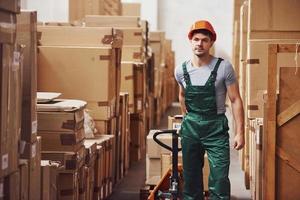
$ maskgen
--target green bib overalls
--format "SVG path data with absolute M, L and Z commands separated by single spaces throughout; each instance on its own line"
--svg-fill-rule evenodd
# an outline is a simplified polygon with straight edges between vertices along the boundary
M 204 86 L 193 86 L 186 68 L 186 63 L 182 64 L 184 75 L 184 79 L 186 84 L 185 93 L 185 102 L 187 113 L 183 120 L 180 133 L 181 137 L 183 160 L 184 189 L 183 194 L 184 200 L 203 200 L 203 178 L 202 169 L 204 165 L 204 153 L 207 151 L 210 169 L 209 182 L 209 189 L 210 199 L 230 199 L 230 182 L 228 177 L 229 171 L 230 158 L 228 126 L 228 122 L 225 114 L 217 114 L 216 96 L 215 89 L 215 82 L 219 66 L 222 60 L 220 57 L 208 80 Z

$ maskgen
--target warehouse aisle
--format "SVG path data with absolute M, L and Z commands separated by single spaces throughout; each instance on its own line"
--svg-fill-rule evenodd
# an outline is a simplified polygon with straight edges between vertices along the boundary
M 132 165 L 128 173 L 124 179 L 115 187 L 112 194 L 108 200 L 139 200 L 139 194 L 140 188 L 144 185 L 146 173 L 146 167 L 145 158 L 140 161 Z M 233 150 L 231 152 L 230 181 L 231 179 L 232 200 L 251 200 L 250 191 L 246 190 L 244 186 L 244 176 L 240 167 L 238 156 L 238 152 Z M 167 128 L 168 118 L 169 115 L 175 115 L 180 113 L 179 103 L 173 103 L 172 107 L 169 108 L 163 117 L 161 124 L 158 128 L 163 129 Z M 229 109 L 226 115 L 227 115 L 229 122 L 230 129 L 232 126 L 232 115 Z M 233 138 L 231 135 L 231 139 Z

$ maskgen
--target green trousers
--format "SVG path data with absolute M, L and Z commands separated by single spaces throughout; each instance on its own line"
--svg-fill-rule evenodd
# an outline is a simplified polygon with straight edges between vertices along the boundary
M 184 189 L 183 194 L 184 200 L 203 200 L 203 178 L 202 169 L 204 165 L 204 158 L 205 150 L 207 153 L 210 167 L 209 184 L 209 189 L 210 199 L 214 200 L 225 199 L 230 199 L 230 182 L 228 176 L 229 172 L 230 156 L 228 126 L 228 122 L 225 115 L 219 115 L 207 117 L 196 115 L 189 113 L 184 119 L 181 130 L 181 139 L 183 159 L 183 163 Z

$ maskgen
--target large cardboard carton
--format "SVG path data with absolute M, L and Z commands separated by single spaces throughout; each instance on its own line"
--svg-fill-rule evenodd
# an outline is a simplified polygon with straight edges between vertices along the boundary
M 56 151 L 42 151 L 42 155 L 41 155 L 43 160 L 48 160 L 55 161 L 61 163 L 63 169 L 68 170 L 78 170 L 84 163 L 84 162 L 86 155 L 84 146 L 82 145 L 76 152 L 72 152 Z
M 19 13 L 20 11 L 20 0 L 2 0 L 0 3 L 0 11 L 3 10 L 7 12 Z
M 150 130 L 150 131 L 147 137 L 147 154 L 149 158 L 160 158 L 162 153 L 170 153 L 170 151 L 162 147 L 153 140 L 153 136 L 155 132 L 159 131 L 161 130 Z M 172 146 L 172 135 L 170 134 L 162 134 L 157 137 L 159 140 L 169 146 Z M 182 139 L 178 138 L 178 147 L 181 148 L 181 140 Z
M 144 108 L 146 88 L 145 84 L 146 74 L 146 67 L 144 63 L 122 62 L 121 69 L 121 92 L 128 92 L 129 96 L 129 111 L 132 113 L 138 113 L 143 112 Z
M 84 129 L 80 129 L 80 130 L 72 132 L 63 132 L 55 131 L 57 132 L 43 131 L 39 131 L 37 134 L 43 138 L 42 143 L 42 150 L 45 151 L 67 151 L 76 152 L 82 146 L 85 136 Z
M 19 200 L 20 190 L 19 190 L 20 188 L 18 187 L 20 183 L 20 175 L 19 171 L 17 171 L 5 177 L 0 179 L 0 199 L 3 200 L 9 199 L 10 200 Z
M 246 81 L 247 85 L 247 100 L 248 118 L 263 118 L 263 106 L 264 102 L 263 97 L 264 92 L 267 90 L 268 64 L 268 45 L 275 43 L 282 43 L 295 44 L 300 41 L 300 39 L 296 40 L 271 39 L 269 40 L 250 40 L 248 43 L 247 68 L 247 77 Z M 295 66 L 295 53 L 278 53 L 277 56 L 277 71 L 281 67 L 288 67 Z M 300 60 L 300 58 L 298 58 L 298 63 Z M 277 82 L 277 89 L 278 87 L 278 80 Z
M 0 28 L 0 43 L 3 43 L 14 44 L 16 39 L 16 15 L 12 13 L 8 12 L 5 12 L 0 10 L 0 17 L 1 21 Z
M 160 176 L 161 172 L 161 159 L 159 158 L 150 158 L 147 154 L 146 156 L 146 180 L 147 180 L 153 177 L 157 176 L 162 177 Z
M 139 3 L 126 3 L 122 2 L 122 15 L 125 16 L 140 16 L 141 14 L 141 4 Z
M 269 39 L 273 38 L 290 39 L 299 38 L 300 30 L 300 24 L 295 19 L 300 17 L 298 10 L 300 6 L 300 2 L 296 1 L 274 0 L 267 1 L 251 0 L 249 8 L 249 14 L 250 39 Z
M 120 27 L 116 29 L 119 30 L 122 32 L 123 32 L 123 45 L 125 46 L 129 45 L 133 45 L 144 46 L 145 44 L 145 38 L 144 32 L 142 28 L 128 27 L 124 27 L 122 28 Z
M 23 45 L 23 52 L 22 89 L 22 111 L 21 138 L 22 142 L 31 143 L 36 142 L 37 128 L 37 124 L 36 105 L 37 99 L 36 95 L 37 89 L 37 36 L 36 32 L 37 20 L 37 11 L 23 11 L 17 15 L 17 43 Z
M 38 116 L 39 121 L 38 126 L 38 131 L 59 131 L 68 132 L 77 131 L 83 128 L 84 120 L 84 109 L 86 106 L 86 102 L 77 100 L 59 99 L 55 99 L 49 103 L 43 104 L 37 104 Z
M 110 48 L 86 47 L 71 47 L 39 46 L 38 62 L 39 66 L 38 77 L 38 91 L 57 91 L 63 93 L 62 97 L 67 98 L 80 99 L 101 107 L 109 106 L 116 103 L 116 92 L 117 88 L 116 83 L 116 55 L 114 50 Z M 115 113 L 109 113 L 113 116 Z M 91 117 L 94 117 L 93 112 Z M 109 118 L 112 116 L 105 116 Z M 112 101 L 115 102 L 111 104 Z
M 12 45 L 8 44 L 0 44 L 1 76 L 1 85 L 0 89 L 1 95 L 0 102 L 1 100 L 1 108 L 0 125 L 1 129 L 0 136 L 0 140 L 1 144 L 0 149 L 0 177 L 8 175 L 17 170 L 18 166 L 18 144 L 20 136 L 21 108 L 21 62 L 20 60 L 22 53 Z
M 176 115 L 174 116 L 168 116 L 168 129 L 175 129 L 179 130 L 181 128 L 181 124 L 183 119 L 183 115 Z
M 57 183 L 58 199 L 61 200 L 77 200 L 79 197 L 79 174 L 78 170 L 74 171 L 67 171 L 59 170 L 58 173 L 57 179 Z
M 28 191 L 29 193 L 29 169 L 28 160 L 20 160 L 19 170 L 20 174 L 20 200 L 28 200 L 29 196 Z
M 145 58 L 143 47 L 144 46 L 128 45 L 127 46 L 123 46 L 122 51 L 122 63 L 123 61 L 136 62 L 143 62 Z
M 139 27 L 140 25 L 140 17 L 136 16 L 105 16 L 87 15 L 84 20 L 86 26 L 90 26 L 107 27 Z
M 41 37 L 39 39 L 39 44 L 43 46 L 79 46 L 102 47 L 109 47 L 120 48 L 122 45 L 122 31 L 118 29 L 118 30 L 114 29 L 110 27 L 88 27 L 66 26 L 48 26 L 42 25 L 44 26 L 38 26 L 38 30 L 41 34 Z
M 51 163 L 51 161 L 47 160 L 42 160 L 41 163 L 41 199 L 46 200 L 56 200 L 57 198 L 57 181 L 58 165 L 56 164 Z
M 41 137 L 37 137 L 37 141 L 33 144 L 32 145 L 31 153 L 31 157 L 29 161 L 29 199 L 32 200 L 40 200 L 41 196 L 41 146 L 42 142 Z

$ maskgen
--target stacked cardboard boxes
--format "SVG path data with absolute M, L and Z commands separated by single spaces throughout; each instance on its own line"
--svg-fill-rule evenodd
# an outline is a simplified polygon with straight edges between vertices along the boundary
M 300 40 L 300 27 L 294 19 L 300 16 L 296 9 L 300 6 L 298 1 L 263 1 L 251 0 L 249 1 L 235 1 L 235 23 L 239 23 L 239 27 L 236 28 L 234 45 L 235 59 L 236 69 L 238 69 L 241 94 L 244 103 L 245 113 L 245 133 L 246 145 L 240 157 L 243 169 L 245 173 L 245 184 L 246 188 L 251 190 L 252 198 L 257 199 L 273 198 L 278 197 L 279 193 L 287 198 L 286 194 L 292 194 L 284 187 L 279 187 L 279 177 L 286 176 L 293 172 L 286 170 L 274 171 L 270 166 L 282 167 L 281 162 L 282 158 L 278 157 L 277 163 L 269 161 L 275 158 L 270 155 L 272 151 L 271 148 L 278 148 L 279 141 L 275 146 L 270 145 L 272 138 L 282 140 L 277 136 L 271 138 L 270 129 L 270 123 L 267 123 L 271 112 L 276 113 L 270 105 L 274 105 L 273 100 L 269 98 L 274 88 L 279 98 L 285 93 L 280 89 L 280 77 L 281 71 L 285 71 L 282 75 L 288 74 L 288 68 L 296 65 L 295 58 L 295 51 L 289 48 L 282 52 L 278 47 L 271 49 L 272 44 L 276 44 L 279 46 L 291 45 L 296 47 Z M 275 182 L 270 179 L 271 174 L 277 178 Z M 270 79 L 275 80 L 271 88 Z M 271 75 L 270 66 L 274 67 Z M 278 127 L 274 127 L 274 130 L 280 131 Z M 261 135 L 264 135 L 266 139 L 262 139 Z M 283 129 L 289 129 L 285 126 Z M 238 51 L 240 55 L 236 55 Z M 271 191 L 279 191 L 277 193 Z

